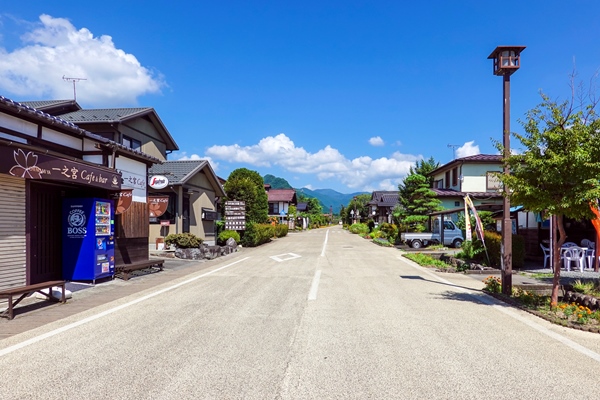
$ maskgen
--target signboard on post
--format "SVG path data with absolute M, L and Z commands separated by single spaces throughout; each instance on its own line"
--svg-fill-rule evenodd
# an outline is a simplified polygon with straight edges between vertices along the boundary
M 225 230 L 245 230 L 245 222 L 246 216 L 245 201 L 226 201 L 225 204 Z

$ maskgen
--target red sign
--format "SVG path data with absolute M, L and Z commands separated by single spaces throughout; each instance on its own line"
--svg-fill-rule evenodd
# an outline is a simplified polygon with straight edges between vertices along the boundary
M 118 201 L 115 210 L 115 215 L 118 215 L 123 213 L 128 210 L 128 209 L 131 205 L 133 197 L 133 189 L 122 189 L 122 190 L 119 194 Z
M 160 226 L 170 226 L 170 221 L 168 220 L 161 220 L 160 222 Z
M 162 215 L 166 212 L 168 206 L 169 200 L 169 196 L 148 196 L 149 210 L 149 217 L 158 217 Z

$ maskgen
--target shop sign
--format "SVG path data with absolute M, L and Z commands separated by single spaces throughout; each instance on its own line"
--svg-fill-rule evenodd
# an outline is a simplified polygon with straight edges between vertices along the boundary
M 13 176 L 27 179 L 63 181 L 114 190 L 119 190 L 121 187 L 121 178 L 120 174 L 107 168 L 97 167 L 78 162 L 57 157 L 52 155 L 40 153 L 30 150 L 16 147 L 0 146 L 0 172 L 9 174 Z
M 151 188 L 156 189 L 162 189 L 168 186 L 169 182 L 167 177 L 160 175 L 156 175 L 149 178 L 149 182 L 148 184 Z
M 133 195 L 133 189 L 122 189 L 118 194 L 118 199 L 115 211 L 115 215 L 121 214 L 128 210 L 132 203 Z
M 160 226 L 170 226 L 170 221 L 168 220 L 161 220 L 160 222 Z
M 226 201 L 225 204 L 225 229 L 230 230 L 245 230 L 246 210 L 244 201 Z
M 148 196 L 149 210 L 149 217 L 159 217 L 163 215 L 166 211 L 168 206 L 169 200 L 169 196 Z

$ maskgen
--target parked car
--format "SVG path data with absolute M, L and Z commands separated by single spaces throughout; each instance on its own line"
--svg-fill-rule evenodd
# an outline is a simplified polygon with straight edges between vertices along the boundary
M 441 243 L 441 238 L 439 226 L 440 224 L 440 219 L 436 219 L 434 222 L 434 227 L 433 232 L 412 232 L 401 233 L 401 240 L 411 247 L 417 249 L 422 247 Z M 452 221 L 444 221 L 444 245 L 459 248 L 461 247 L 464 240 L 462 232 Z

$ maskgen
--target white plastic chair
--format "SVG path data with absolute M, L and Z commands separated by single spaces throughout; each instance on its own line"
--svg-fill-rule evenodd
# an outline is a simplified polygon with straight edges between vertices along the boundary
M 592 247 L 588 247 L 588 248 L 585 252 L 585 256 L 587 268 L 591 269 L 594 268 L 595 249 Z
M 571 246 L 564 251 L 563 256 L 563 262 L 566 270 L 570 272 L 570 267 L 572 262 L 577 262 L 579 266 L 580 271 L 583 272 L 585 264 L 585 251 L 579 247 L 575 246 Z
M 545 270 L 547 265 L 549 258 L 550 260 L 550 249 L 549 247 L 545 247 L 541 242 L 540 245 L 544 255 L 544 268 Z
M 583 239 L 581 242 L 581 247 L 587 247 L 587 248 L 591 247 L 591 243 L 592 243 L 591 241 L 587 239 Z
M 572 242 L 565 242 L 562 246 L 563 248 L 574 247 L 578 247 L 576 243 Z

